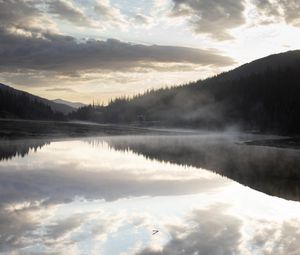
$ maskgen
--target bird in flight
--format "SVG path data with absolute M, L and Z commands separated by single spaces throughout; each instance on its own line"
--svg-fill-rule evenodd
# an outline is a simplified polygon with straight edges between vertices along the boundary
M 154 235 L 158 233 L 160 231 L 158 230 L 152 230 L 152 235 Z

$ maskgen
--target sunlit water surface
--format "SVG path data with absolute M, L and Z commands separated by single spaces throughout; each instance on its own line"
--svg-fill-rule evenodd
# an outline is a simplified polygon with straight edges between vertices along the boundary
M 4 254 L 140 254 L 280 254 L 300 254 L 300 206 L 298 202 L 267 195 L 242 185 L 226 177 L 198 167 L 172 163 L 147 155 L 143 146 L 139 153 L 126 141 L 141 143 L 145 138 L 126 137 L 112 138 L 107 137 L 60 141 L 35 142 L 26 149 L 26 141 L 18 141 L 12 146 L 7 142 L 6 148 L 16 148 L 5 154 L 0 164 L 0 252 Z M 179 145 L 177 140 L 172 141 L 174 148 Z M 18 152 L 18 146 L 24 148 Z M 166 141 L 173 138 L 165 137 Z

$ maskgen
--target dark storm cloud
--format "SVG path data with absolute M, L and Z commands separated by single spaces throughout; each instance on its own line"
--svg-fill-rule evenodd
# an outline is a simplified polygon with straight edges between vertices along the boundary
M 188 18 L 188 23 L 192 26 L 193 32 L 201 34 L 206 34 L 213 38 L 220 40 L 224 40 L 232 38 L 228 30 L 241 26 L 245 23 L 245 19 L 243 13 L 245 8 L 243 0 L 177 0 L 173 0 L 174 4 L 171 14 L 171 16 L 179 17 L 182 16 Z

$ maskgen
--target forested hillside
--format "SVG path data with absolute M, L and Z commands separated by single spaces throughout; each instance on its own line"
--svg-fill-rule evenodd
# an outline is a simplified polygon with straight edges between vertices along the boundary
M 54 112 L 49 105 L 47 105 L 38 99 L 34 97 L 27 93 L 19 91 L 17 92 L 13 89 L 0 83 L 0 118 L 19 118 L 23 119 L 56 120 L 61 120 L 65 119 L 64 113 L 58 112 Z
M 250 63 L 234 70 L 209 79 L 174 88 L 162 89 L 148 92 L 130 99 L 123 98 L 114 100 L 107 106 L 88 106 L 80 109 L 71 115 L 73 119 L 90 120 L 103 123 L 138 123 L 146 125 L 157 125 L 187 127 L 194 127 L 206 129 L 223 129 L 234 126 L 250 131 L 288 133 L 300 133 L 300 55 L 298 50 L 292 54 L 290 52 L 273 56 Z M 272 64 L 272 57 L 277 64 Z M 257 70 L 256 65 L 262 67 Z
M 294 51 L 271 56 L 251 62 L 233 70 L 208 79 L 195 82 L 177 87 L 149 91 L 144 94 L 129 98 L 119 98 L 112 101 L 106 106 L 88 106 L 82 107 L 66 116 L 55 109 L 60 109 L 69 112 L 75 109 L 65 105 L 59 104 L 0 84 L 0 117 L 9 118 L 34 119 L 65 120 L 83 120 L 101 123 L 132 124 L 151 126 L 184 127 L 214 130 L 223 130 L 229 127 L 234 127 L 253 132 L 272 132 L 284 134 L 295 134 L 300 132 L 300 51 Z M 49 101 L 52 105 L 46 104 Z

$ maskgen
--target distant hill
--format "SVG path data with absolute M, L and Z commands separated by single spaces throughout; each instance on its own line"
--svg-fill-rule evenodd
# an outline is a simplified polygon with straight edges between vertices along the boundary
M 237 127 L 247 131 L 270 132 L 289 134 L 300 133 L 300 51 L 298 50 L 269 56 L 241 66 L 233 70 L 208 79 L 173 88 L 162 89 L 149 91 L 142 95 L 137 96 L 131 99 L 121 98 L 115 100 L 107 106 L 90 106 L 84 107 L 75 112 L 71 116 L 76 119 L 89 120 L 104 123 L 137 123 L 145 125 L 151 125 L 185 127 L 192 127 L 213 130 L 225 129 L 229 127 Z
M 74 111 L 76 109 L 69 106 L 52 102 L 52 101 L 42 98 L 20 90 L 17 90 L 9 86 L 0 83 L 0 118 L 10 118 L 33 119 L 39 119 L 62 120 L 66 119 L 65 113 L 66 114 Z
M 50 100 L 55 103 L 67 105 L 73 108 L 78 109 L 78 108 L 86 106 L 86 105 L 80 102 L 72 102 L 60 99 L 56 99 L 54 100 Z
M 22 96 L 27 97 L 31 102 L 36 101 L 44 104 L 50 106 L 50 107 L 52 111 L 64 114 L 68 114 L 76 110 L 76 108 L 71 107 L 71 106 L 59 103 L 54 102 L 50 100 L 40 97 L 34 95 L 20 90 L 18 90 L 4 84 L 0 83 L 0 92 L 3 93 L 7 93 L 10 95 L 15 95 L 15 97 Z M 10 98 L 11 100 L 15 100 L 17 98 L 11 97 Z M 9 98 L 6 99 L 9 100 Z

